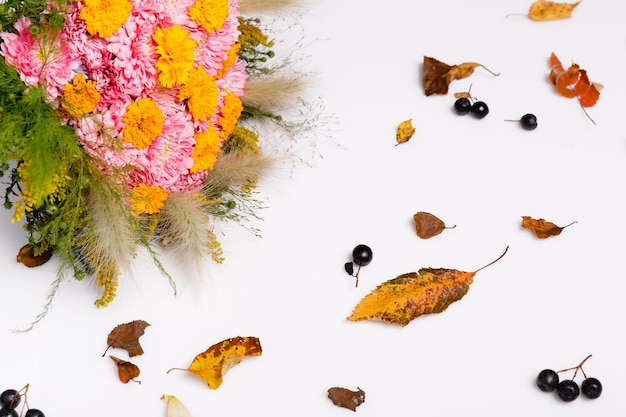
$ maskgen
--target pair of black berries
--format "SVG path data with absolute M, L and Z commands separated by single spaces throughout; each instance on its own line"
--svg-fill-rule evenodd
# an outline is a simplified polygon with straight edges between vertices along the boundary
M 358 286 L 358 278 L 361 267 L 370 264 L 373 258 L 373 254 L 372 249 L 368 246 L 364 244 L 360 244 L 355 246 L 352 252 L 353 261 L 345 263 L 344 267 L 347 273 L 352 276 L 356 277 L 356 282 L 355 286 Z M 354 267 L 355 263 L 358 267 L 356 274 L 354 272 Z
M 486 103 L 482 101 L 477 101 L 473 102 L 467 97 L 459 97 L 454 104 L 454 109 L 458 115 L 465 115 L 471 113 L 477 118 L 480 119 L 484 118 L 489 113 L 489 109 Z M 527 113 L 518 120 L 506 120 L 509 121 L 515 121 L 519 122 L 521 127 L 526 130 L 534 130 L 538 127 L 537 118 L 534 114 Z
M 16 409 L 21 402 L 22 396 L 19 391 L 12 389 L 5 389 L 0 395 L 0 417 L 17 417 L 21 416 Z M 45 417 L 43 412 L 37 409 L 32 408 L 28 408 L 23 416 L 24 417 Z M 25 394 L 28 389 L 28 384 L 23 390 Z
M 556 391 L 558 397 L 565 402 L 571 402 L 578 398 L 581 392 L 587 399 L 596 399 L 602 394 L 602 383 L 596 378 L 587 376 L 582 368 L 585 361 L 591 357 L 589 354 L 580 364 L 574 367 L 565 369 L 559 371 L 555 371 L 551 369 L 544 369 L 537 375 L 536 384 L 541 391 L 546 392 L 551 392 Z M 569 379 L 560 380 L 559 373 L 568 371 L 575 370 L 573 377 Z M 574 381 L 579 370 L 583 373 L 584 379 L 580 386 Z

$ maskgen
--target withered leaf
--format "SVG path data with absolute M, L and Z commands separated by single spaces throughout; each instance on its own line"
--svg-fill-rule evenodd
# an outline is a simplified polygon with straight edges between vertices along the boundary
M 560 3 L 543 0 L 536 0 L 530 7 L 528 14 L 529 18 L 536 21 L 543 21 L 563 19 L 570 18 L 574 10 L 580 3 L 580 1 L 573 3 Z
M 400 123 L 397 128 L 396 139 L 398 144 L 404 143 L 410 140 L 415 133 L 415 129 L 412 125 L 412 119 L 410 119 Z
M 431 57 L 424 56 L 423 65 L 423 87 L 426 96 L 437 94 L 447 95 L 449 85 L 452 81 L 469 77 L 477 67 L 481 67 L 495 76 L 499 75 L 486 68 L 481 64 L 473 62 L 469 62 L 456 65 L 449 65 Z
M 187 369 L 175 368 L 169 370 L 182 370 L 189 371 L 200 377 L 206 382 L 210 389 L 217 389 L 223 383 L 223 377 L 229 369 L 238 364 L 247 357 L 254 356 L 261 356 L 262 350 L 259 338 L 255 337 L 235 337 L 224 340 L 209 347 L 206 351 L 201 353 L 196 356 L 191 364 Z
M 444 222 L 436 216 L 430 213 L 426 212 L 416 212 L 413 217 L 415 222 L 416 235 L 423 239 L 428 239 L 437 235 L 447 228 Z M 452 226 L 451 229 L 457 226 Z
M 522 216 L 522 227 L 531 230 L 538 238 L 543 239 L 554 236 L 560 235 L 563 229 L 575 223 L 575 221 L 565 226 L 559 226 L 542 218 L 538 219 L 535 219 L 529 216 Z
M 43 252 L 35 254 L 36 250 L 34 245 L 29 243 L 21 247 L 16 258 L 17 261 L 23 264 L 28 267 L 37 267 L 42 265 L 49 261 L 53 254 L 53 250 L 44 250 Z
M 111 347 L 125 349 L 131 357 L 143 354 L 144 352 L 139 342 L 139 337 L 143 335 L 146 327 L 151 325 L 143 320 L 136 320 L 131 322 L 118 325 L 110 332 L 107 338 L 107 343 L 109 348 Z
M 140 373 L 139 367 L 132 363 L 121 359 L 111 355 L 109 355 L 110 357 L 115 363 L 118 369 L 118 375 L 121 382 L 127 383 L 137 377 Z
M 486 265 L 472 272 L 467 272 L 450 269 L 421 268 L 418 272 L 407 273 L 382 283 L 360 301 L 348 318 L 351 321 L 359 321 L 369 319 L 380 319 L 391 324 L 408 325 L 410 321 L 424 314 L 440 313 L 446 310 L 448 306 L 464 297 L 468 291 L 476 273 L 500 260 L 508 251 L 508 245 L 504 252 L 498 258 Z
M 345 388 L 339 387 L 335 387 L 328 389 L 328 396 L 331 401 L 337 406 L 349 409 L 356 412 L 356 408 L 360 405 L 365 401 L 365 392 L 357 387 L 357 391 L 353 391 Z
M 176 397 L 172 395 L 164 395 L 160 399 L 165 401 L 167 405 L 166 417 L 192 417 L 188 410 L 180 400 Z

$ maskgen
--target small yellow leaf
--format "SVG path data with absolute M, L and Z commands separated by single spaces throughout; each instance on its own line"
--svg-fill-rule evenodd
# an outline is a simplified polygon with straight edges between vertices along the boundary
M 543 21 L 563 19 L 570 18 L 574 9 L 579 5 L 580 1 L 573 3 L 560 3 L 543 0 L 537 0 L 530 7 L 528 15 L 530 19 L 537 21 Z
M 401 122 L 397 128 L 396 140 L 398 144 L 408 142 L 414 134 L 416 129 L 412 125 L 412 119 Z
M 167 412 L 166 417 L 192 417 L 188 410 L 180 400 L 176 397 L 172 395 L 164 395 L 160 399 L 165 401 L 167 405 Z

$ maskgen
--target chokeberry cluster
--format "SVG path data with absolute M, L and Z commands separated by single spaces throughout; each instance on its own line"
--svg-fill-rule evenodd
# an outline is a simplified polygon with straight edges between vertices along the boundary
M 11 389 L 7 389 L 0 393 L 0 417 L 45 417 L 44 413 L 41 410 L 29 407 L 26 396 L 29 386 L 27 385 L 20 390 Z M 24 398 L 24 402 L 22 405 L 20 414 L 17 410 L 18 406 L 22 403 L 22 398 Z
M 471 113 L 475 118 L 481 119 L 487 116 L 489 112 L 489 108 L 485 102 L 479 100 L 475 101 L 470 97 L 459 97 L 454 104 L 454 108 L 457 114 L 461 115 L 465 115 Z
M 564 369 L 557 371 L 550 369 L 544 369 L 537 375 L 536 384 L 541 391 L 546 392 L 551 392 L 556 391 L 558 398 L 565 402 L 571 402 L 578 398 L 581 392 L 587 399 L 596 399 L 602 394 L 602 385 L 599 380 L 593 377 L 587 377 L 582 367 L 583 365 L 592 355 L 588 355 L 581 363 L 574 367 Z M 571 379 L 560 379 L 559 373 L 575 370 Z M 580 386 L 575 381 L 575 379 L 579 370 L 580 370 L 584 378 Z
M 355 286 L 358 286 L 358 279 L 360 270 L 362 266 L 366 266 L 371 263 L 373 258 L 373 254 L 372 249 L 368 246 L 364 244 L 360 244 L 355 246 L 352 252 L 353 261 L 345 263 L 344 267 L 347 273 L 352 276 L 356 277 L 356 282 Z M 358 267 L 356 274 L 354 272 L 354 267 L 355 263 Z

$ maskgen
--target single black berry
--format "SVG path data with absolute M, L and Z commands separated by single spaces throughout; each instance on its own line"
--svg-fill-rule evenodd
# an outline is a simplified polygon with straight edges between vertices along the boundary
M 487 104 L 482 101 L 476 101 L 471 107 L 471 111 L 473 115 L 477 118 L 481 119 L 485 117 L 489 112 L 489 108 L 488 108 Z
M 0 394 L 0 406 L 3 408 L 13 409 L 17 407 L 21 401 L 21 397 L 19 393 L 14 389 L 7 389 Z
M 1 408 L 0 409 L 0 417 L 19 417 L 19 416 L 16 410 L 12 408 L 3 407 Z
M 538 387 L 541 391 L 547 392 L 551 392 L 555 390 L 559 384 L 559 377 L 558 373 L 551 369 L 543 369 L 538 375 L 536 379 L 536 383 Z
M 599 397 L 602 392 L 602 385 L 598 379 L 591 377 L 584 379 L 581 385 L 581 391 L 585 397 L 591 399 L 595 399 Z
M 580 390 L 578 384 L 572 380 L 564 380 L 559 383 L 557 389 L 557 393 L 560 399 L 566 402 L 570 402 L 575 400 L 579 396 Z
M 520 121 L 520 125 L 526 130 L 533 130 L 538 127 L 537 126 L 537 119 L 535 115 L 528 113 L 521 117 Z
M 349 275 L 353 275 L 354 271 L 353 263 L 351 262 L 346 262 L 344 265 L 344 267 L 346 271 Z
M 32 409 L 27 410 L 24 416 L 25 417 L 45 417 L 44 413 L 38 409 L 30 408 Z
M 353 250 L 352 254 L 354 263 L 360 266 L 366 266 L 371 262 L 373 258 L 373 254 L 371 249 L 369 246 L 362 244 L 358 244 Z
M 454 108 L 457 114 L 460 115 L 465 115 L 469 113 L 472 105 L 469 99 L 465 97 L 461 97 L 456 100 L 454 104 Z

